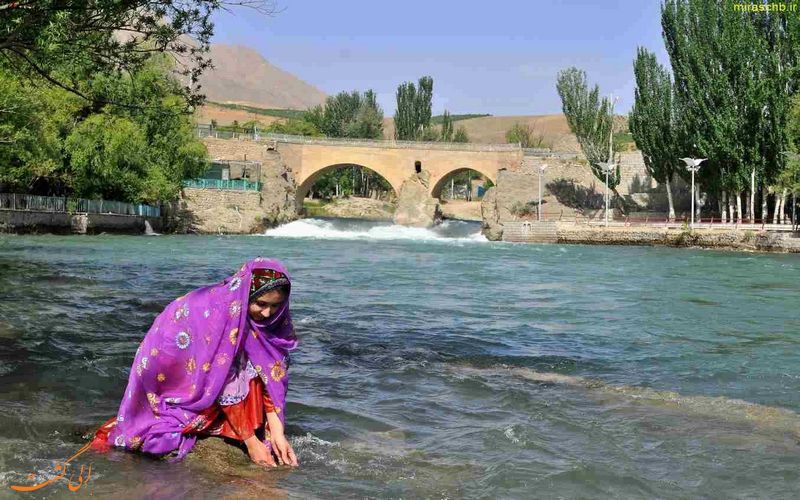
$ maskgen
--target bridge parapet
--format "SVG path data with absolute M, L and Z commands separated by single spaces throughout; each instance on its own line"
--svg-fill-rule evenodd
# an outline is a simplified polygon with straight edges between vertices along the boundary
M 416 141 L 382 140 L 335 138 L 316 138 L 312 137 L 277 134 L 264 134 L 262 138 L 282 143 L 303 144 L 332 146 L 361 147 L 369 147 L 385 149 L 412 149 L 435 150 L 446 150 L 479 152 L 483 151 L 492 152 L 519 152 L 522 148 L 517 144 L 495 144 L 461 143 L 427 142 Z

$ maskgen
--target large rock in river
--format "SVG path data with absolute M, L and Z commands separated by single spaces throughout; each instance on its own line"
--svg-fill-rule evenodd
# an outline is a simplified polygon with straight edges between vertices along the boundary
M 530 209 L 538 200 L 538 177 L 528 172 L 517 172 L 505 170 L 499 170 L 497 180 L 497 184 L 486 192 L 481 203 L 481 211 L 483 220 L 482 231 L 486 238 L 493 241 L 498 241 L 502 239 L 503 231 L 503 222 L 517 220 L 520 209 Z
M 431 227 L 441 222 L 442 216 L 438 200 L 429 195 L 429 172 L 423 171 L 413 175 L 403 182 L 399 193 L 397 206 L 393 219 L 395 224 L 416 227 Z

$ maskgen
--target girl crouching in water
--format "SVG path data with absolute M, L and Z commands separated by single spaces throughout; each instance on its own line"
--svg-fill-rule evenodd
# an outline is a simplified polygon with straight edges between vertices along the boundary
M 112 418 L 97 431 L 93 444 L 98 448 L 117 447 L 159 455 L 177 452 L 172 460 L 181 460 L 191 450 L 199 436 L 221 436 L 244 443 L 252 460 L 259 465 L 299 465 L 294 452 L 284 435 L 285 402 L 288 385 L 289 352 L 298 345 L 289 310 L 290 277 L 279 261 L 257 258 L 245 264 L 238 272 L 221 283 L 194 290 L 170 303 L 156 319 L 136 352 L 126 388 L 117 416 Z

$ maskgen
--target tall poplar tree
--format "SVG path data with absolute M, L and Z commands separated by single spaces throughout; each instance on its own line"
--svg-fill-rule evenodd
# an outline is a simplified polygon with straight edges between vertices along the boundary
M 679 155 L 678 118 L 676 114 L 671 77 L 666 69 L 656 61 L 656 55 L 640 46 L 634 65 L 636 84 L 633 106 L 629 116 L 629 127 L 638 148 L 642 153 L 648 173 L 658 182 L 665 185 L 669 207 L 669 219 L 674 221 L 675 213 L 670 183 L 678 171 Z
M 596 85 L 590 90 L 585 72 L 575 67 L 571 67 L 558 73 L 556 87 L 562 101 L 562 109 L 571 131 L 576 137 L 594 175 L 605 184 L 605 173 L 596 163 L 612 161 L 612 152 L 611 135 L 613 123 L 612 105 L 608 98 L 599 98 L 599 87 Z M 618 166 L 616 171 L 609 175 L 608 185 L 618 197 L 616 187 L 620 182 L 620 171 Z
M 418 87 L 412 82 L 405 82 L 399 85 L 396 96 L 397 107 L 394 119 L 395 123 L 395 138 L 399 140 L 418 140 L 425 136 L 430 126 L 432 110 L 433 79 L 429 76 L 422 76 L 418 82 Z
M 767 57 L 765 39 L 757 31 L 755 18 L 763 14 L 736 12 L 726 0 L 666 0 L 662 6 L 662 26 L 665 43 L 672 67 L 676 96 L 680 103 L 680 120 L 686 124 L 687 133 L 681 148 L 684 155 L 708 157 L 707 161 L 699 172 L 700 183 L 717 196 L 724 219 L 726 212 L 733 218 L 735 213 L 742 219 L 741 196 L 744 189 L 750 185 L 754 170 L 763 180 L 766 167 L 764 154 L 765 120 L 768 106 L 765 61 Z

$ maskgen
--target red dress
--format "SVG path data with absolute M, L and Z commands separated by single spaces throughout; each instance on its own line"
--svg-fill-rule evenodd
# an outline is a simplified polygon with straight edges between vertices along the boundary
M 276 411 L 268 394 L 264 389 L 263 383 L 257 376 L 249 381 L 249 392 L 245 399 L 233 405 L 223 406 L 216 403 L 199 414 L 204 418 L 201 425 L 186 424 L 182 432 L 186 434 L 190 433 L 211 436 L 221 436 L 242 442 L 255 434 L 255 430 L 263 427 L 266 431 L 266 414 Z M 107 440 L 109 432 L 116 424 L 116 417 L 112 417 L 96 431 L 95 437 L 92 443 L 93 448 L 99 450 L 106 450 L 111 447 Z

